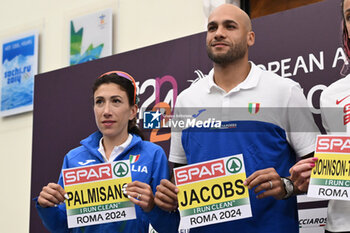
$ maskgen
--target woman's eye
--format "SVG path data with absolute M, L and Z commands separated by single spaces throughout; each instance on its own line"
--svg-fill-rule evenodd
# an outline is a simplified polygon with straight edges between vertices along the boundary
M 95 101 L 96 106 L 97 105 L 102 104 L 104 102 L 102 100 L 98 99 Z

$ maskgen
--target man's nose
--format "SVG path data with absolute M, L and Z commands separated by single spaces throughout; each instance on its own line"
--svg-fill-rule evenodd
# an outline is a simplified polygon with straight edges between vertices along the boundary
M 224 28 L 221 26 L 219 26 L 215 32 L 215 39 L 220 39 L 225 38 L 225 34 L 226 36 Z

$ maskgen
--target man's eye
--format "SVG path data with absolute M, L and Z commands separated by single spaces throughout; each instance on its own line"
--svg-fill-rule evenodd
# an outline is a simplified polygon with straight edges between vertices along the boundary
M 115 103 L 120 103 L 122 101 L 119 99 L 113 99 L 112 102 Z
M 209 31 L 213 31 L 217 28 L 214 26 L 209 26 L 207 30 Z

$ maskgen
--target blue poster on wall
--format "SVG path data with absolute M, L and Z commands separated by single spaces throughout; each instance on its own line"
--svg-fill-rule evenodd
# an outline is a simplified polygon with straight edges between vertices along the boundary
M 8 116 L 24 112 L 31 111 L 33 107 L 34 77 L 37 73 L 38 55 L 38 32 L 33 32 L 10 38 L 3 42 L 2 47 L 1 83 L 1 105 L 0 116 Z

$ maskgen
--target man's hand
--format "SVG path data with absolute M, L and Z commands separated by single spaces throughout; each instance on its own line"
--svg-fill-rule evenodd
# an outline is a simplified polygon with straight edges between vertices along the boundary
M 250 175 L 244 182 L 244 185 L 248 186 L 249 189 L 253 189 L 255 186 L 254 192 L 257 193 L 261 192 L 261 191 L 265 190 L 265 191 L 256 196 L 258 197 L 256 198 L 260 199 L 271 196 L 278 200 L 282 199 L 285 195 L 286 193 L 283 182 L 282 183 L 281 178 L 278 174 L 274 168 L 269 168 L 265 169 L 259 170 Z
M 310 179 L 311 171 L 315 166 L 315 162 L 319 159 L 315 157 L 311 158 L 303 159 L 296 163 L 289 171 L 291 175 L 290 179 L 293 181 L 295 188 L 297 188 L 300 193 L 306 192 L 307 191 Z
M 157 189 L 154 200 L 157 206 L 162 209 L 166 211 L 173 211 L 177 209 L 178 205 L 177 194 L 179 191 L 177 187 L 171 182 L 169 180 L 163 179 L 157 187 Z

